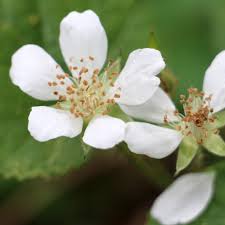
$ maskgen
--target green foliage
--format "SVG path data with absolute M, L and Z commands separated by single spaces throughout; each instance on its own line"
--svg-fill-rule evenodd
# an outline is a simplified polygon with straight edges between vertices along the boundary
M 175 92 L 177 88 L 178 81 L 176 77 L 168 67 L 167 67 L 160 73 L 161 85 L 161 86 L 165 92 L 169 94 L 172 98 L 173 96 L 174 98 Z M 161 51 L 161 47 L 160 49 L 159 44 L 154 32 L 151 32 L 150 35 L 149 39 L 149 43 L 148 47 L 151 48 L 153 48 Z
M 199 147 L 195 140 L 192 139 L 194 138 L 189 137 L 185 137 L 182 142 L 179 148 L 178 152 L 178 156 L 176 166 L 176 174 L 177 174 L 188 166 L 194 158 L 197 153 Z
M 79 138 L 75 139 L 62 138 L 44 143 L 39 143 L 32 139 L 27 132 L 21 132 L 24 131 L 20 128 L 24 125 L 21 123 L 19 124 L 14 121 L 14 125 L 13 123 L 7 124 L 14 127 L 11 134 L 8 137 L 1 140 L 2 146 L 1 150 L 0 167 L 1 173 L 5 178 L 15 177 L 20 180 L 25 178 L 42 177 L 47 177 L 66 173 L 69 169 L 73 168 L 78 167 L 84 162 L 85 158 L 82 148 L 80 146 L 80 142 Z M 16 139 L 13 141 L 10 139 L 12 138 Z

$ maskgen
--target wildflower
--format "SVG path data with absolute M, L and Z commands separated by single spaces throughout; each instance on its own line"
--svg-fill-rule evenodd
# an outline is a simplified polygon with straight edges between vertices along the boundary
M 83 127 L 87 125 L 83 138 L 85 143 L 94 147 L 103 149 L 110 148 L 123 140 L 124 136 L 125 124 L 122 120 L 109 116 L 110 109 L 114 104 L 135 105 L 141 104 L 147 101 L 157 89 L 160 81 L 156 75 L 164 68 L 165 64 L 159 51 L 152 49 L 139 49 L 132 52 L 129 56 L 124 68 L 119 75 L 113 70 L 113 63 L 109 63 L 103 72 L 101 72 L 107 56 L 107 39 L 105 31 L 97 15 L 92 10 L 87 10 L 82 13 L 76 12 L 72 12 L 63 19 L 60 26 L 60 34 L 59 41 L 62 54 L 71 73 L 65 73 L 59 65 L 53 59 L 53 58 L 40 47 L 36 45 L 26 45 L 21 48 L 13 55 L 10 76 L 14 84 L 20 87 L 21 90 L 34 98 L 45 101 L 57 101 L 53 107 L 43 106 L 33 107 L 29 117 L 28 129 L 33 137 L 39 141 L 47 141 L 60 136 L 64 136 L 72 138 L 78 136 L 82 131 Z
M 126 129 L 125 140 L 132 151 L 136 153 L 146 154 L 147 155 L 154 158 L 162 158 L 167 156 L 170 154 L 180 145 L 181 141 L 188 142 L 187 152 L 185 152 L 187 160 L 191 161 L 200 146 L 204 146 L 208 150 L 213 153 L 221 156 L 225 156 L 225 143 L 218 134 L 218 122 L 217 113 L 225 108 L 225 50 L 216 57 L 206 72 L 202 92 L 195 88 L 190 88 L 188 97 L 181 95 L 180 103 L 183 104 L 184 114 L 179 113 L 170 99 L 162 89 L 158 89 L 154 94 L 151 99 L 142 105 L 121 107 L 125 113 L 136 118 L 163 125 L 163 127 L 142 122 L 129 122 Z

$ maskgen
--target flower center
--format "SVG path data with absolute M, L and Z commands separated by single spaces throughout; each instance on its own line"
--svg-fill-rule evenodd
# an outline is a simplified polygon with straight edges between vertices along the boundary
M 174 128 L 179 131 L 186 136 L 193 136 L 198 144 L 203 144 L 204 141 L 210 134 L 219 132 L 214 128 L 213 124 L 216 118 L 213 114 L 213 110 L 210 105 L 212 97 L 211 95 L 209 96 L 195 88 L 188 89 L 189 96 L 187 97 L 183 95 L 180 96 L 180 101 L 183 106 L 184 111 L 184 115 L 179 113 L 178 111 L 173 112 L 178 119 L 178 123 L 172 125 Z M 168 123 L 167 115 L 163 120 Z
M 99 68 L 93 68 L 89 65 L 94 61 L 94 57 L 90 56 L 89 55 L 88 59 L 81 58 L 80 60 L 81 66 L 70 66 L 69 68 L 72 73 L 78 75 L 73 77 L 68 74 L 56 74 L 56 81 L 48 82 L 49 87 L 53 88 L 53 92 L 54 95 L 58 96 L 58 101 L 56 105 L 57 108 L 67 110 L 76 117 L 81 117 L 85 120 L 90 120 L 94 116 L 98 114 L 104 115 L 109 113 L 110 107 L 115 104 L 116 99 L 120 97 L 120 88 L 115 89 L 112 93 L 110 90 L 114 86 L 114 82 L 119 73 L 112 72 L 113 62 L 110 62 L 102 74 L 99 74 Z M 54 90 L 56 86 L 61 86 L 60 91 L 62 88 L 62 93 L 58 93 L 58 92 Z

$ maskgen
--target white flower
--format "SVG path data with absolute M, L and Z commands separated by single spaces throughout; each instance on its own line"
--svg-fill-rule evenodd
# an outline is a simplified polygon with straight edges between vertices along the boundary
M 184 175 L 180 177 L 165 190 L 155 201 L 151 210 L 152 217 L 159 221 L 163 225 L 173 225 L 190 223 L 194 220 L 205 210 L 209 203 L 211 199 L 214 192 L 214 186 L 215 174 L 211 172 L 212 173 L 192 173 Z
M 184 115 L 179 114 L 171 100 L 162 89 L 158 89 L 154 94 L 150 100 L 143 104 L 136 106 L 121 106 L 122 110 L 129 115 L 139 119 L 155 123 L 161 124 L 165 123 L 175 129 L 166 128 L 142 122 L 128 122 L 125 134 L 125 140 L 131 151 L 147 155 L 154 158 L 162 158 L 167 156 L 173 152 L 179 145 L 184 136 L 192 136 L 196 141 L 198 145 L 203 144 L 209 135 L 217 133 L 214 123 L 216 122 L 215 113 L 225 108 L 225 51 L 218 54 L 206 72 L 205 75 L 203 87 L 203 93 L 194 88 L 190 88 L 188 98 L 182 95 L 181 100 L 184 110 Z
M 53 58 L 40 47 L 35 45 L 26 45 L 21 48 L 13 55 L 10 76 L 14 84 L 20 87 L 20 89 L 34 98 L 45 101 L 58 101 L 53 107 L 41 106 L 37 107 L 33 107 L 29 117 L 28 129 L 33 137 L 39 141 L 47 141 L 60 136 L 64 136 L 72 138 L 78 135 L 82 132 L 83 122 L 90 122 L 84 133 L 83 141 L 91 146 L 104 149 L 112 147 L 123 140 L 124 136 L 125 124 L 122 120 L 106 115 L 113 104 L 135 105 L 145 103 L 153 94 L 159 86 L 160 80 L 156 75 L 166 66 L 159 51 L 152 49 L 141 49 L 133 51 L 129 56 L 125 66 L 119 75 L 109 71 L 111 65 L 108 66 L 100 76 L 100 72 L 105 62 L 107 54 L 107 38 L 103 27 L 97 15 L 92 10 L 87 10 L 82 13 L 76 12 L 72 12 L 63 19 L 60 26 L 60 35 L 59 39 L 61 51 L 67 65 L 72 75 L 65 73 L 62 69 L 53 59 Z

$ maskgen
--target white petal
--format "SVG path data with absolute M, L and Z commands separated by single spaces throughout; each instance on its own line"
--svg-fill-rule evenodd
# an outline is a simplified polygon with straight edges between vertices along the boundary
M 213 108 L 214 112 L 215 113 L 220 111 L 224 109 L 225 109 L 225 87 L 220 89 L 212 96 L 212 99 L 210 103 L 210 106 Z
M 76 118 L 71 114 L 70 113 L 63 110 L 52 108 L 50 107 L 41 106 L 37 107 L 33 107 L 29 117 L 28 129 L 31 135 L 37 140 L 41 142 L 47 141 L 58 137 L 63 136 L 72 138 L 75 137 L 81 133 L 83 124 L 83 120 L 80 118 Z
M 145 74 L 148 76 L 154 76 L 159 74 L 165 67 L 165 63 L 159 50 L 149 48 L 145 48 L 143 49 L 139 49 L 135 50 L 131 53 L 130 54 L 124 67 L 120 75 L 120 79 L 125 79 L 128 77 L 133 76 L 137 76 L 140 72 Z
M 75 11 L 68 14 L 62 21 L 60 27 L 60 35 L 59 39 L 62 53 L 68 66 L 78 67 L 78 70 L 72 72 L 74 76 L 78 76 L 78 71 L 84 66 L 88 68 L 90 73 L 95 69 L 101 69 L 106 59 L 107 51 L 107 37 L 104 29 L 98 17 L 92 10 L 88 10 L 81 13 Z M 94 58 L 93 61 L 89 59 L 90 56 Z M 79 61 L 82 59 L 84 60 L 83 62 Z
M 150 122 L 157 123 L 163 123 L 165 115 L 166 115 L 169 121 L 172 122 L 176 121 L 177 119 L 174 115 L 174 113 L 176 109 L 174 104 L 167 94 L 160 88 L 157 89 L 157 90 L 149 100 L 143 104 L 134 106 L 132 106 L 120 104 L 120 108 L 127 114 L 132 117 Z
M 121 97 L 116 101 L 122 104 L 135 105 L 142 104 L 148 100 L 154 93 L 157 89 L 160 83 L 160 79 L 154 76 L 158 74 L 164 69 L 165 65 L 162 57 L 160 51 L 153 49 L 146 48 L 144 49 L 139 49 L 132 52 L 129 56 L 125 66 L 119 76 L 115 84 L 116 88 L 121 87 Z
M 185 224 L 193 221 L 196 217 L 200 215 L 207 206 L 213 194 L 214 188 L 214 182 L 215 174 L 211 172 L 212 173 L 193 173 L 181 176 L 171 185 L 158 197 L 154 203 L 151 211 L 151 215 L 156 219 L 163 225 L 168 225 Z
M 59 75 L 64 74 L 61 68 L 57 64 L 51 56 L 40 47 L 35 45 L 25 45 L 18 50 L 12 57 L 12 65 L 10 71 L 10 76 L 12 81 L 15 85 L 19 86 L 21 90 L 33 97 L 40 100 L 55 100 L 59 98 L 52 93 L 55 91 L 59 92 L 60 94 L 64 94 L 63 86 L 49 87 L 48 82 L 52 82 L 57 80 L 56 76 Z M 70 83 L 69 78 L 64 82 Z
M 104 149 L 112 148 L 113 147 L 117 144 L 123 141 L 125 129 L 125 124 L 122 120 L 108 116 L 100 116 L 93 119 L 92 119 L 85 131 L 83 139 L 84 142 L 89 145 L 95 148 Z
M 133 152 L 139 154 L 144 154 L 150 157 L 159 159 L 167 156 L 173 152 L 178 146 L 180 143 L 182 139 L 182 135 L 178 132 L 174 130 L 153 125 L 147 123 L 135 122 L 128 122 L 126 128 L 124 141 L 128 144 L 128 148 Z
M 213 95 L 212 100 L 212 107 L 214 108 L 215 112 L 217 112 L 225 108 L 225 51 L 223 51 L 217 55 L 207 70 L 205 74 L 204 82 L 203 87 L 204 92 L 210 95 L 211 94 Z

